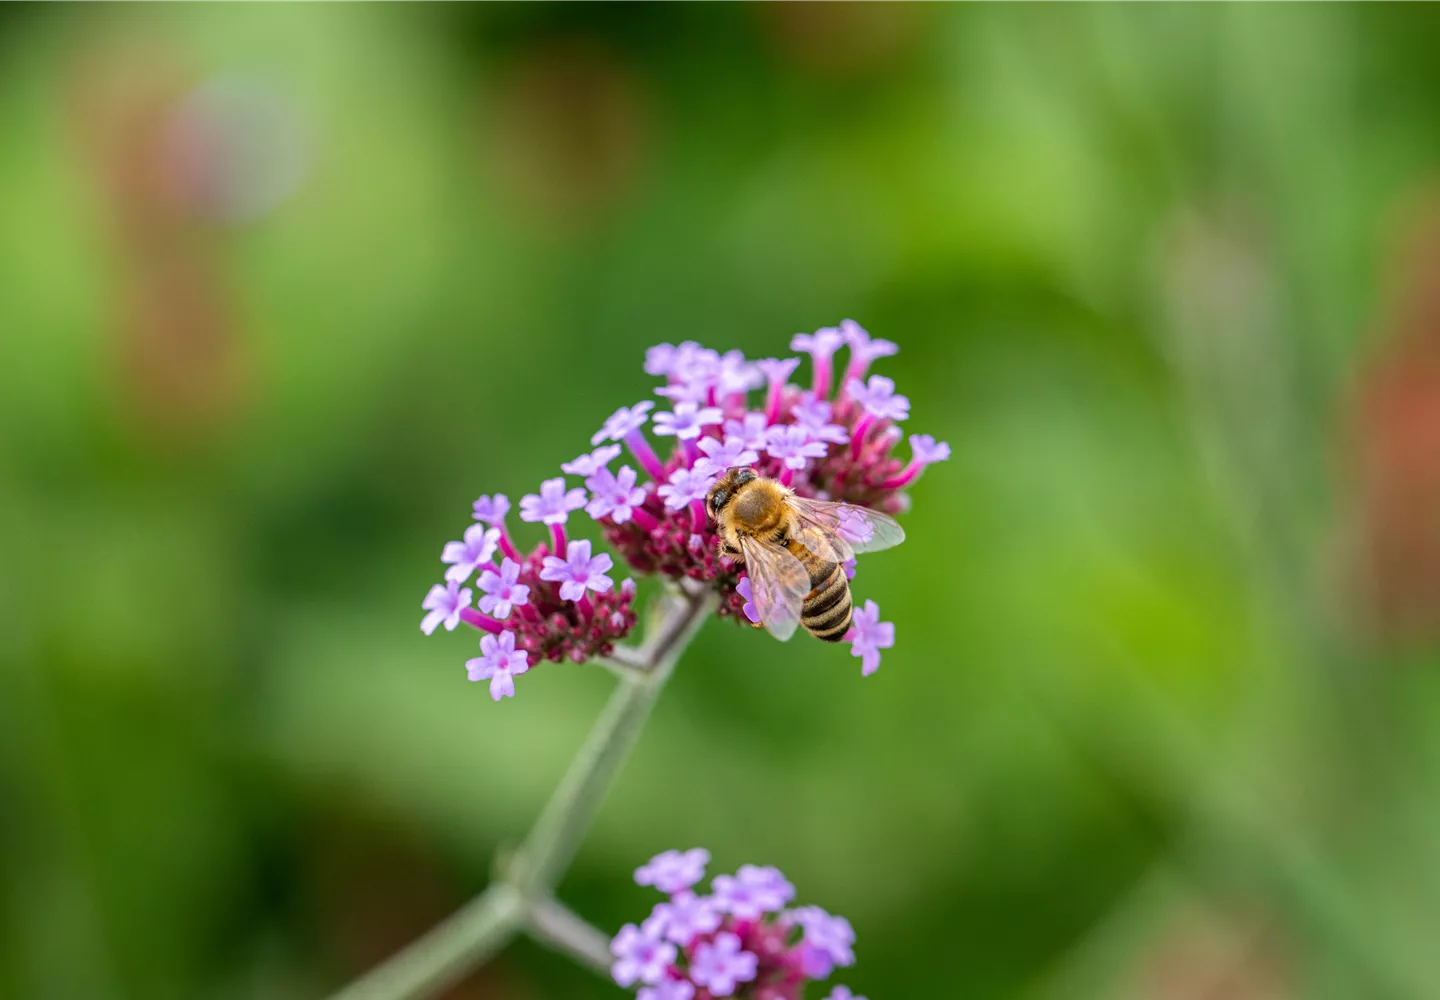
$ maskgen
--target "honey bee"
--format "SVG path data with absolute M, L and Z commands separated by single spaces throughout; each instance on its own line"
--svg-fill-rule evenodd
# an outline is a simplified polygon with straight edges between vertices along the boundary
M 822 641 L 839 642 L 849 630 L 852 614 L 852 600 L 844 563 L 858 553 L 890 548 L 904 540 L 904 531 L 893 518 L 865 507 L 798 497 L 778 480 L 761 477 L 750 467 L 732 467 L 709 489 L 704 506 L 716 525 L 722 555 L 743 561 L 762 625 L 781 641 L 788 640 L 799 625 Z

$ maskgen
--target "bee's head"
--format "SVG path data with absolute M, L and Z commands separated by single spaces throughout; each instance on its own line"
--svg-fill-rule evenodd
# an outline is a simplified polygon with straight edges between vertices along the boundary
M 740 487 L 758 478 L 754 470 L 748 467 L 731 467 L 712 487 L 706 498 L 706 508 L 711 517 L 716 517 L 732 498 Z

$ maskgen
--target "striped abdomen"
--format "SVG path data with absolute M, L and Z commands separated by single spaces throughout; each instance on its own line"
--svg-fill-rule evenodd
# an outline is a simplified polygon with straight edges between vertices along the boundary
M 852 612 L 852 601 L 847 577 L 842 564 L 820 558 L 798 542 L 791 541 L 788 547 L 808 572 L 811 589 L 803 604 L 801 625 L 819 640 L 830 642 L 841 641 L 849 628 Z

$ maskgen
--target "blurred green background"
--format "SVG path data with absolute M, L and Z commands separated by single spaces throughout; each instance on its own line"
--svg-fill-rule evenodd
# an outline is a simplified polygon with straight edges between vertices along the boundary
M 761 357 L 784 352 L 791 334 L 851 317 L 903 347 L 884 367 L 914 403 L 909 429 L 951 441 L 955 454 L 916 486 L 905 547 L 864 562 L 856 594 L 878 600 L 900 639 L 872 679 L 843 651 L 710 623 L 679 670 L 560 894 L 609 932 L 651 905 L 628 873 L 657 850 L 705 844 L 721 867 L 770 862 L 857 929 L 859 964 L 842 980 L 874 998 L 1374 998 L 1435 996 L 1440 902 L 1440 186 L 1440 11 L 1423 6 L 552 5 L 8 7 L 0 19 L 0 996 L 23 998 L 312 998 L 360 973 L 484 887 L 495 849 L 522 837 L 613 685 L 601 669 L 548 666 L 523 678 L 517 700 L 497 705 L 462 672 L 473 634 L 419 635 L 420 601 L 479 492 L 531 492 L 616 406 L 648 396 L 644 347 L 688 338 Z M 621 991 L 522 941 L 450 994 L 457 998 L 621 997 Z

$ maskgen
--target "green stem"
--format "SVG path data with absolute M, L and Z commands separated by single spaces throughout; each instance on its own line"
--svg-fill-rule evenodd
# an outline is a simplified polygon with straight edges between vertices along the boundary
M 632 748 L 658 696 L 684 650 L 715 605 L 713 593 L 671 594 L 631 669 L 628 663 L 618 686 L 521 848 L 496 882 L 460 910 L 375 969 L 337 993 L 331 1000 L 411 1000 L 434 995 L 506 946 L 520 931 L 528 931 L 544 942 L 575 955 L 590 966 L 604 968 L 604 954 L 596 945 L 597 932 L 553 900 L 554 889 L 569 867 L 605 795 Z

